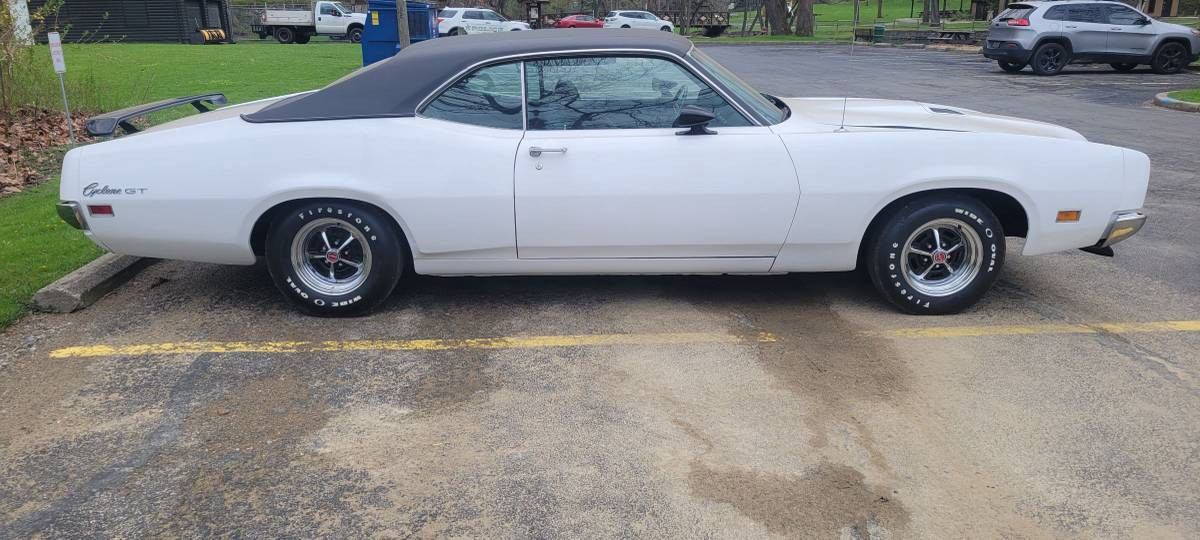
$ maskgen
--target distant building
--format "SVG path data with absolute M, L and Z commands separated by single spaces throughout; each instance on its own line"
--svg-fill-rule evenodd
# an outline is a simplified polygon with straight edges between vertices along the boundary
M 158 42 L 201 43 L 207 41 L 228 41 L 231 34 L 227 0 L 66 0 L 57 13 L 49 16 L 41 24 L 45 31 L 60 31 L 64 41 L 77 42 L 113 41 L 120 42 Z M 48 0 L 28 0 L 28 6 L 31 13 L 43 7 Z M 38 39 L 45 41 L 44 33 Z

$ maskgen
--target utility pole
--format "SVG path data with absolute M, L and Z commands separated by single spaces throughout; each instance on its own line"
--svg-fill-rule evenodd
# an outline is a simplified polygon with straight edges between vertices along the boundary
M 396 0 L 397 34 L 399 48 L 407 47 L 410 43 L 410 31 L 407 10 L 407 0 Z

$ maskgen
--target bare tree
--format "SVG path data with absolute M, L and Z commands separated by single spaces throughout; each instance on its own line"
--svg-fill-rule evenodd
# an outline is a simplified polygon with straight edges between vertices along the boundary
M 787 0 L 764 0 L 764 4 L 769 31 L 769 35 L 785 35 L 789 33 L 789 25 L 787 4 Z
M 794 33 L 799 36 L 814 36 L 814 23 L 813 0 L 798 0 L 794 10 L 795 14 Z

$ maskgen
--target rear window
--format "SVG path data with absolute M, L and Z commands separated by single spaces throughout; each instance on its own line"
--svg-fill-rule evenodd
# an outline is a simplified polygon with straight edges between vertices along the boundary
M 1009 8 L 1004 11 L 995 20 L 1002 21 L 1013 19 L 1028 19 L 1030 14 L 1034 12 L 1035 8 L 1031 6 L 1021 5 L 1010 5 Z
M 439 16 L 443 18 L 454 18 L 457 14 L 459 10 L 444 10 L 440 12 Z

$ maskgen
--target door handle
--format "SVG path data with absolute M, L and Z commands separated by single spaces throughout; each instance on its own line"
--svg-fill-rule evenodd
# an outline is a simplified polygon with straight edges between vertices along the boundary
M 1119 27 L 1111 27 L 1110 30 L 1115 31 L 1120 31 L 1123 29 Z
M 1074 25 L 1073 25 L 1065 25 L 1065 28 L 1072 29 L 1074 29 L 1078 27 Z
M 546 148 L 533 146 L 529 148 L 529 155 L 532 157 L 538 157 L 545 153 L 566 153 L 568 149 L 564 147 L 554 148 Z

